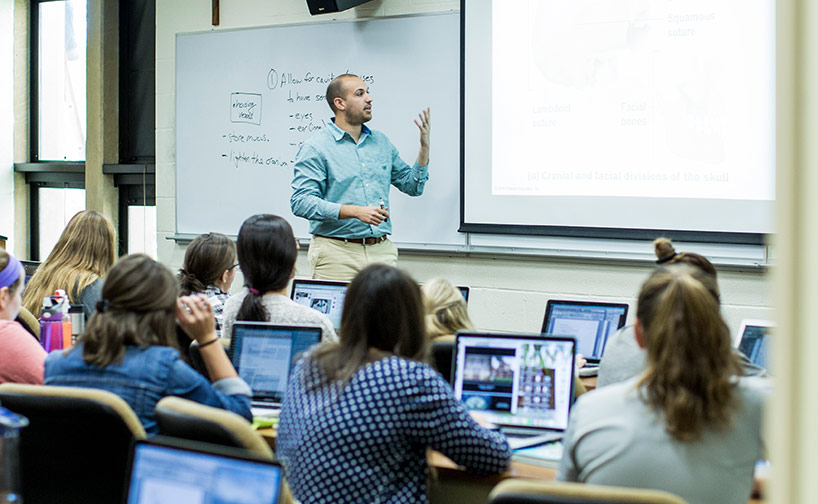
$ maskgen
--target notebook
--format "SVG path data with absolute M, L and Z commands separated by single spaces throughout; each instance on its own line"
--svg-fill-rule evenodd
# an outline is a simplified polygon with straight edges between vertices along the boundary
M 235 504 L 275 504 L 280 502 L 282 468 L 277 462 L 262 460 L 248 456 L 246 450 L 178 439 L 157 436 L 149 439 L 134 441 L 131 451 L 128 476 L 123 500 L 124 504 L 191 504 L 229 502 Z
M 545 334 L 554 334 L 572 336 L 576 338 L 577 344 L 576 352 L 583 355 L 591 366 L 597 366 L 603 354 L 608 338 L 625 325 L 629 305 L 620 303 L 613 303 L 578 301 L 548 300 L 541 332 Z
M 739 331 L 734 342 L 735 346 L 753 363 L 763 368 L 769 372 L 768 347 L 769 349 L 769 334 L 774 326 L 773 322 L 765 320 L 750 319 L 746 319 L 741 322 Z
M 307 279 L 294 279 L 291 292 L 291 299 L 300 304 L 307 306 L 324 314 L 329 318 L 337 333 L 340 328 L 345 295 L 349 282 Z
M 231 359 L 238 374 L 252 389 L 251 405 L 254 416 L 268 416 L 278 409 L 286 389 L 289 375 L 293 365 L 305 351 L 320 341 L 322 329 L 318 327 L 290 326 L 259 322 L 237 322 L 232 326 Z
M 468 410 L 478 410 L 486 420 L 498 426 L 508 436 L 513 449 L 560 439 L 567 426 L 573 396 L 575 341 L 573 337 L 466 332 L 460 331 L 456 336 L 453 370 L 453 386 L 456 397 L 464 402 Z

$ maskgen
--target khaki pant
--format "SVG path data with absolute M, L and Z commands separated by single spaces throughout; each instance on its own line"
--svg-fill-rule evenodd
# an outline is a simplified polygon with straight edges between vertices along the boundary
M 365 245 L 358 243 L 353 243 L 317 236 L 313 236 L 309 247 L 308 258 L 313 271 L 313 278 L 318 279 L 350 281 L 360 270 L 373 263 L 382 263 L 397 267 L 398 249 L 391 240 L 387 239 L 375 245 Z

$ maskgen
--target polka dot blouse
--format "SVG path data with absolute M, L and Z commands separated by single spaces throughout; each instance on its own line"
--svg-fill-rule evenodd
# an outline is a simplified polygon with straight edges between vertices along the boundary
M 441 452 L 460 465 L 475 473 L 495 473 L 507 469 L 512 451 L 503 435 L 480 427 L 468 414 L 462 403 L 454 398 L 452 388 L 428 365 L 392 356 L 370 363 L 360 369 L 346 385 L 328 384 L 322 372 L 311 358 L 304 359 L 294 368 L 282 406 L 277 441 L 277 455 L 285 467 L 289 484 L 296 498 L 303 503 L 427 503 L 427 472 L 426 449 L 431 448 Z

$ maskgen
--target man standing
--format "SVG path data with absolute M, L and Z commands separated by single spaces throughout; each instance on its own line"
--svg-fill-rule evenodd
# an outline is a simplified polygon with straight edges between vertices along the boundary
M 411 167 L 401 159 L 397 150 L 385 135 L 363 125 L 372 118 L 372 100 L 367 86 L 357 75 L 345 74 L 334 78 L 327 88 L 326 98 L 335 115 L 331 123 L 304 143 L 297 155 L 292 186 L 291 208 L 294 214 L 309 220 L 312 239 L 308 255 L 314 278 L 342 280 L 351 280 L 359 270 L 372 263 L 397 264 L 397 247 L 387 238 L 391 232 L 391 222 L 388 218 L 390 184 L 412 197 L 421 195 L 428 177 L 430 133 L 430 110 L 423 110 L 415 121 L 420 133 L 420 148 L 416 163 Z

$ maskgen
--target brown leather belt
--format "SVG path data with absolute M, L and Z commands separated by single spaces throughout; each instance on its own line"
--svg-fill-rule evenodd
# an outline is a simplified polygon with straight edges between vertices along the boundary
M 342 241 L 346 243 L 352 243 L 366 245 L 374 245 L 382 242 L 387 239 L 387 235 L 383 235 L 379 237 L 355 238 L 329 237 L 331 236 L 314 235 L 318 237 L 335 240 Z

